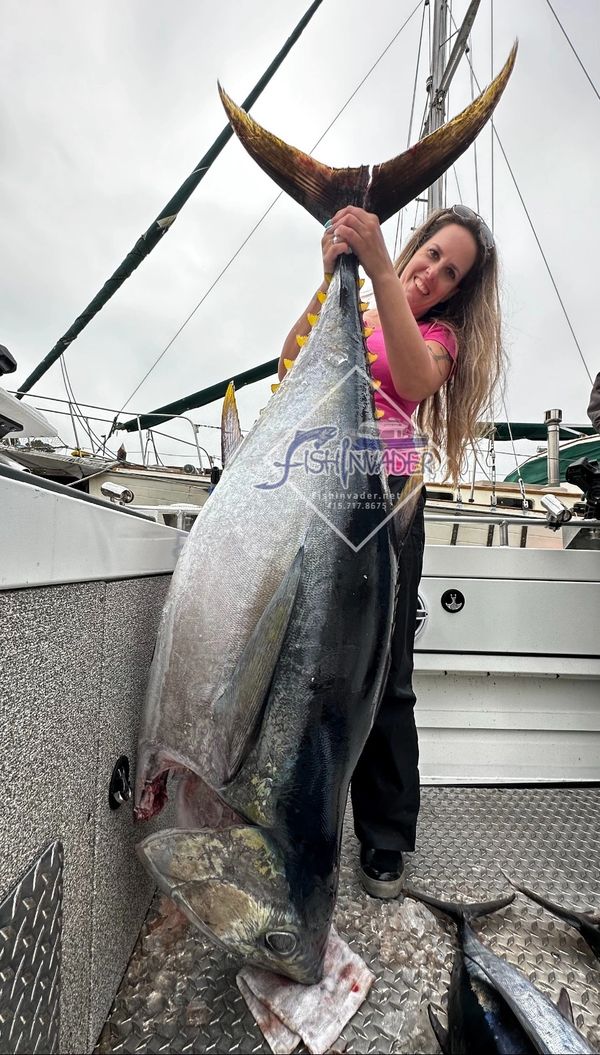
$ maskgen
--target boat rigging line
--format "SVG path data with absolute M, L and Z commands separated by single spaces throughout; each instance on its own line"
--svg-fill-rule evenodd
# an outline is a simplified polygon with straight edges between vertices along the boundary
M 594 381 L 576 334 L 568 312 L 560 293 L 550 265 L 543 248 L 532 219 L 524 199 L 517 180 L 509 161 L 501 139 L 494 124 L 493 127 L 493 134 L 501 152 L 535 240 L 568 326 L 587 375 L 591 386 Z M 467 55 L 467 61 L 472 71 L 478 90 L 481 91 L 480 85 L 473 68 L 471 57 Z
M 137 386 L 124 402 L 119 413 L 120 414 L 158 364 L 179 335 L 209 295 L 281 197 L 284 192 L 279 192 L 266 209 L 212 283 L 158 356 Z M 323 131 L 308 153 L 313 153 L 331 129 L 403 31 L 407 26 L 421 6 L 424 0 L 419 1 L 399 28 Z M 121 428 L 134 427 L 129 420 Z M 117 430 L 117 418 L 110 433 Z
M 600 94 L 582 61 L 576 49 L 568 35 L 561 21 L 549 0 L 545 0 L 558 24 L 569 45 L 594 92 L 597 98 L 600 100 Z
M 426 12 L 429 11 L 429 52 L 431 48 L 431 31 L 430 4 L 429 0 L 424 0 L 415 68 L 415 74 L 412 95 L 406 148 L 410 148 L 419 74 L 421 58 L 424 29 L 425 17 Z M 398 255 L 398 246 L 402 244 L 403 236 L 403 230 L 405 210 L 401 209 L 397 218 L 394 242 L 394 258 Z
M 61 371 L 66 392 L 70 415 L 76 443 L 76 449 L 81 449 L 77 433 L 75 422 L 74 415 L 80 420 L 82 427 L 86 430 L 93 452 L 95 443 L 99 450 L 106 448 L 106 441 L 97 435 L 92 428 L 86 415 L 84 415 L 79 404 L 76 399 L 72 384 L 69 375 L 65 356 L 63 355 L 60 360 Z
M 147 230 L 138 240 L 114 273 L 105 283 L 100 291 L 51 350 L 26 379 L 17 391 L 17 398 L 22 398 L 46 372 L 98 312 L 149 254 L 175 221 L 179 213 L 233 134 L 229 122 L 206 153 Z M 270 81 L 322 2 L 322 0 L 314 0 L 276 56 L 242 104 L 244 110 L 249 110 Z

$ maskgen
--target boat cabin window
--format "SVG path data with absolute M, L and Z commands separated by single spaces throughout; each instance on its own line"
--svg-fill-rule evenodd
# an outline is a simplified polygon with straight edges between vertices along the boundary
M 524 508 L 529 509 L 533 509 L 533 501 L 530 499 L 524 499 L 497 495 L 496 500 L 496 505 L 506 507 L 522 509 Z

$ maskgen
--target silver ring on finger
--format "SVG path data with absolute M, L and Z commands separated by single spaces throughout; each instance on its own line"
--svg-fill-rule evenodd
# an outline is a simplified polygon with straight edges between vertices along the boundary
M 335 244 L 339 242 L 340 240 L 339 236 L 335 233 L 334 234 L 332 240 L 333 244 Z

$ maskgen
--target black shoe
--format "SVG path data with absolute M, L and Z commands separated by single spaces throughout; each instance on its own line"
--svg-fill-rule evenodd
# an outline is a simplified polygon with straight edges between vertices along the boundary
M 367 847 L 361 847 L 359 873 L 361 882 L 367 893 L 374 897 L 383 898 L 396 898 L 402 889 L 404 868 L 402 853 L 398 851 L 381 850 Z

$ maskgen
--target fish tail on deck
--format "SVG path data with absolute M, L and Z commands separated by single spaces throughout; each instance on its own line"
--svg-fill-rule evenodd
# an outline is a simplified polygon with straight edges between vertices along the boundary
M 487 902 L 477 903 L 462 903 L 445 901 L 434 898 L 420 891 L 405 887 L 404 894 L 421 902 L 443 914 L 451 918 L 457 925 L 461 926 L 470 922 L 474 919 L 488 915 L 505 908 L 513 902 L 515 897 L 514 893 L 499 899 Z

